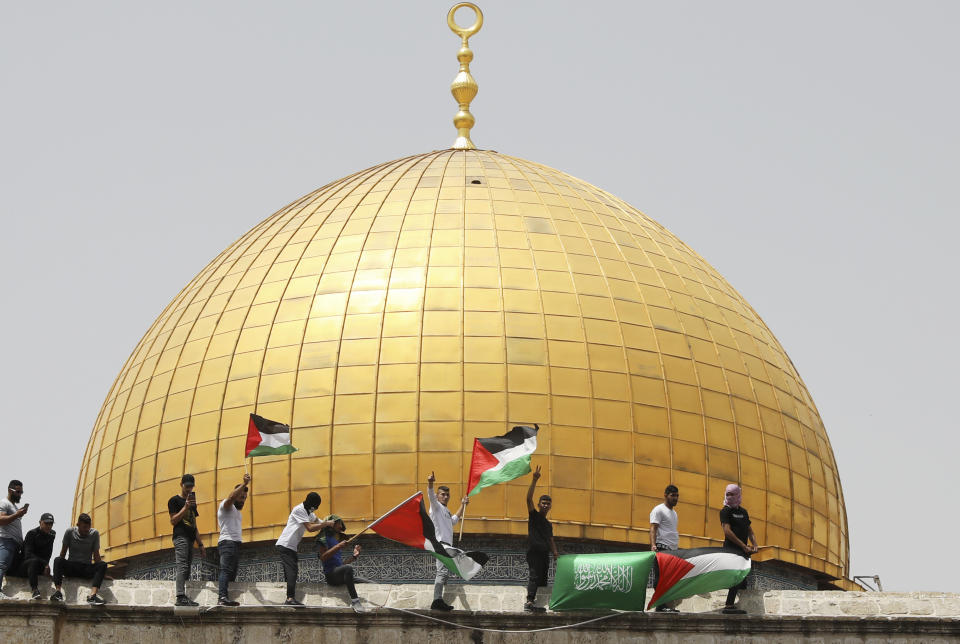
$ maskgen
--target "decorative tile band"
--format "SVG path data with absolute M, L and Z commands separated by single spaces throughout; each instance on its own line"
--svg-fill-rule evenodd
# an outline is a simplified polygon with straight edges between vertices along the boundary
M 435 559 L 429 555 L 400 545 L 377 536 L 364 536 L 357 540 L 364 552 L 354 565 L 357 576 L 376 583 L 432 583 L 436 574 Z M 468 583 L 475 584 L 525 583 L 529 574 L 525 556 L 525 538 L 491 538 L 470 541 L 468 548 L 485 552 L 490 558 L 482 573 Z M 283 582 L 282 566 L 272 543 L 255 543 L 242 546 L 236 581 L 245 582 Z M 774 562 L 753 562 L 753 571 L 747 579 L 747 588 L 757 590 L 817 590 L 817 578 L 784 567 Z M 127 579 L 154 580 L 173 580 L 175 576 L 174 554 L 172 548 L 158 553 L 130 558 L 126 574 Z M 301 542 L 298 581 L 319 583 L 325 580 L 312 538 Z M 215 548 L 209 548 L 206 559 L 194 558 L 191 578 L 197 580 L 216 580 L 219 570 L 219 559 Z M 562 554 L 631 551 L 629 547 L 599 542 L 561 542 Z M 467 583 L 452 575 L 449 584 Z M 554 571 L 551 566 L 548 582 L 552 583 Z

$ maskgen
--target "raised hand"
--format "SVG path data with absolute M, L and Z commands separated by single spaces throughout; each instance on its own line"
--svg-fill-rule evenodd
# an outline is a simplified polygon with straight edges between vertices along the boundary
M 431 474 L 428 476 L 427 481 L 430 485 L 434 483 L 436 479 L 434 471 L 431 471 Z
M 252 480 L 252 476 L 248 473 L 244 473 L 243 478 L 243 484 L 245 485 L 249 484 Z
M 469 503 L 469 497 L 464 496 L 461 502 L 462 505 L 468 505 Z
M 541 467 L 542 466 L 538 465 L 532 475 L 533 481 L 538 481 L 541 476 Z

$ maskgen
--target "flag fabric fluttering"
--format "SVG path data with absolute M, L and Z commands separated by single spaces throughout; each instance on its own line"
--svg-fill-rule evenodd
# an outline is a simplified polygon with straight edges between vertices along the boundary
M 563 555 L 557 558 L 556 573 L 550 601 L 550 609 L 555 611 L 589 609 L 613 609 L 627 611 L 642 611 L 646 596 L 647 581 L 654 562 L 655 554 L 648 551 L 639 552 Z
M 474 551 L 466 552 L 437 540 L 433 522 L 425 510 L 422 492 L 418 492 L 369 526 L 374 531 L 387 538 L 430 553 L 445 565 L 450 571 L 460 575 L 464 579 L 468 580 L 477 575 L 488 560 L 486 553 Z
M 291 429 L 289 425 L 266 419 L 251 412 L 248 427 L 248 431 L 245 449 L 245 457 L 289 454 L 298 450 L 291 445 Z
M 718 590 L 728 589 L 742 582 L 751 570 L 751 560 L 736 551 L 722 548 L 698 548 L 656 553 L 656 564 L 659 568 L 659 578 L 649 604 L 648 609 L 668 602 Z
M 526 426 L 516 426 L 505 435 L 488 438 L 475 438 L 466 495 L 471 496 L 488 486 L 509 481 L 531 472 L 530 462 L 531 456 L 537 446 L 537 433 L 539 428 L 536 424 L 532 427 Z

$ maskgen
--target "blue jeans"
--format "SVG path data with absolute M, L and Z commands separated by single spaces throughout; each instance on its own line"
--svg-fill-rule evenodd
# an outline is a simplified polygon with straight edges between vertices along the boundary
M 218 543 L 218 549 L 220 561 L 219 584 L 219 598 L 228 598 L 228 583 L 236 580 L 239 556 L 239 549 L 241 542 L 236 541 L 225 540 Z
M 0 585 L 2 585 L 4 575 L 8 569 L 11 569 L 20 551 L 21 546 L 16 540 L 9 538 L 0 538 Z

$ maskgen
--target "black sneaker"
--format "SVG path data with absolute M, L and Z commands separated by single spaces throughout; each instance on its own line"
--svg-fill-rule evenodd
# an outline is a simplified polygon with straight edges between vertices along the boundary
M 536 613 L 546 613 L 546 608 L 538 606 L 533 603 L 528 601 L 524 605 L 523 609 L 525 612 Z
M 659 605 L 661 606 L 656 607 L 655 612 L 668 613 L 677 613 L 681 612 L 678 609 L 664 605 Z
M 288 606 L 300 607 L 304 607 L 305 605 L 294 598 L 287 598 L 283 604 L 283 605 Z
M 241 604 L 237 601 L 231 600 L 227 597 L 220 597 L 218 603 L 219 606 L 235 607 Z
M 451 611 L 455 608 L 453 606 L 448 604 L 442 599 L 438 598 L 433 601 L 431 605 L 431 610 L 446 611 Z
M 722 614 L 733 614 L 744 615 L 748 613 L 741 609 L 734 606 L 725 606 L 722 610 Z
M 103 605 L 106 603 L 104 599 L 98 595 L 94 594 L 87 597 L 86 600 L 88 604 L 93 605 Z
M 56 590 L 50 597 L 50 601 L 59 602 L 64 602 L 64 596 L 60 590 Z
M 31 599 L 34 600 L 41 600 L 43 599 L 38 589 L 33 589 Z
M 184 607 L 192 607 L 197 606 L 200 604 L 191 600 L 188 596 L 184 595 L 179 595 L 176 599 L 175 606 Z

